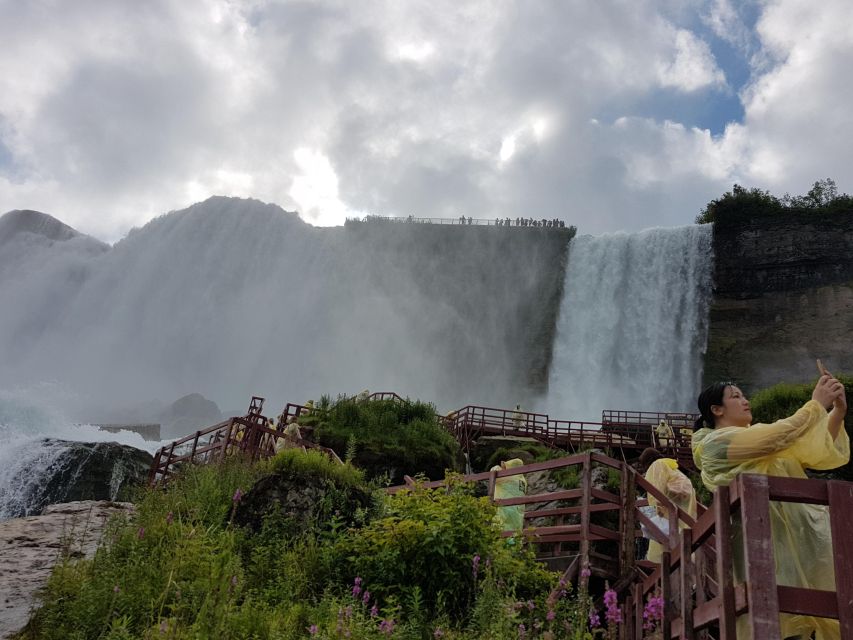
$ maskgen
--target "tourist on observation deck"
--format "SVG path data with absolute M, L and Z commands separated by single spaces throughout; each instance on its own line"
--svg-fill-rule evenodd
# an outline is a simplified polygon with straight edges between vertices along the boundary
M 850 439 L 843 425 L 847 402 L 843 384 L 824 371 L 815 387 L 811 399 L 792 416 L 769 424 L 753 424 L 749 402 L 741 390 L 731 382 L 718 382 L 704 389 L 697 400 L 701 416 L 697 421 L 692 443 L 694 461 L 701 471 L 704 484 L 712 491 L 730 484 L 740 473 L 756 473 L 779 477 L 806 478 L 805 469 L 827 470 L 846 464 L 850 457 Z M 771 501 L 769 505 L 777 585 L 832 591 L 836 588 L 831 535 L 827 507 L 809 504 Z M 840 639 L 839 621 L 789 614 L 780 614 L 782 638 L 796 637 L 809 638 L 816 631 L 816 640 Z M 735 581 L 744 580 L 742 529 L 736 523 L 733 549 Z M 738 638 L 749 638 L 746 615 L 738 619 Z

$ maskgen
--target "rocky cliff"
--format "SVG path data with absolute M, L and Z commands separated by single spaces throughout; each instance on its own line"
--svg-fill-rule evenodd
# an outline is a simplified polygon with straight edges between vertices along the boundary
M 736 218 L 717 223 L 714 230 L 715 284 L 704 373 L 705 382 L 733 379 L 749 392 L 781 382 L 806 382 L 817 377 L 814 358 L 821 358 L 831 371 L 850 373 L 853 369 L 853 344 L 848 339 L 853 329 L 853 211 L 843 213 L 799 212 L 791 211 L 768 216 Z

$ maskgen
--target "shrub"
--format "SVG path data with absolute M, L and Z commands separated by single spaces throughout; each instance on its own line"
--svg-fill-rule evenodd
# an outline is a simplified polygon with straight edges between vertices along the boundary
M 486 498 L 473 498 L 471 486 L 451 482 L 448 489 L 426 489 L 419 487 L 393 495 L 388 499 L 386 516 L 340 540 L 337 551 L 349 579 L 360 577 L 383 602 L 393 597 L 403 605 L 413 597 L 415 587 L 430 618 L 445 614 L 456 620 L 461 619 L 468 611 L 474 600 L 478 563 L 489 564 L 510 591 L 524 597 L 547 588 L 550 576 L 535 560 L 526 545 L 508 545 L 494 522 L 495 509 Z
M 322 444 L 335 450 L 342 458 L 354 452 L 353 463 L 364 469 L 369 478 L 388 474 L 395 483 L 402 483 L 403 475 L 415 475 L 422 473 L 432 478 L 443 478 L 446 469 L 461 471 L 462 454 L 458 444 L 439 422 L 433 405 L 417 401 L 396 402 L 391 400 L 361 401 L 355 398 L 341 398 L 324 413 L 311 417 L 316 421 L 315 438 Z

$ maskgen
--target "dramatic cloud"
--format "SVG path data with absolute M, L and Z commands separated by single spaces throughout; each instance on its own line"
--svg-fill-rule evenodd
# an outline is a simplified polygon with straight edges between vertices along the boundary
M 737 181 L 782 191 L 803 192 L 817 177 L 834 176 L 843 191 L 851 154 L 845 142 L 853 132 L 849 84 L 842 80 L 853 55 L 851 4 L 843 0 L 814 3 L 790 0 L 757 4 L 724 0 L 605 2 L 590 3 L 486 1 L 474 2 L 318 1 L 81 2 L 0 2 L 0 211 L 31 207 L 54 214 L 77 228 L 112 241 L 154 216 L 216 194 L 255 197 L 297 211 L 312 224 L 340 224 L 347 215 L 560 217 L 588 232 L 689 223 L 704 204 Z M 738 95 L 743 116 L 731 123 L 723 106 Z M 749 77 L 735 81 L 726 69 L 734 55 Z

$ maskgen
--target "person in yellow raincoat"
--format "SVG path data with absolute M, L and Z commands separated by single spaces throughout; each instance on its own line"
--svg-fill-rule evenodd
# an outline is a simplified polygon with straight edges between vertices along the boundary
M 717 383 L 705 389 L 698 399 L 700 414 L 692 440 L 693 457 L 705 485 L 711 490 L 727 485 L 740 473 L 755 473 L 781 477 L 806 478 L 805 469 L 827 470 L 846 464 L 850 457 L 850 441 L 843 425 L 847 404 L 843 384 L 825 372 L 819 380 L 809 401 L 793 415 L 770 424 L 753 424 L 749 403 L 740 389 L 731 383 Z M 802 503 L 770 502 L 770 511 L 777 584 L 788 586 L 835 591 L 833 549 L 827 507 Z M 816 640 L 839 639 L 839 621 L 791 614 L 780 614 L 782 638 L 797 637 L 808 638 L 816 631 Z M 734 560 L 735 580 L 743 581 L 742 531 L 735 525 Z M 746 616 L 738 618 L 738 638 L 750 638 Z
M 697 515 L 697 502 L 694 488 L 689 478 L 679 470 L 676 460 L 663 457 L 656 449 L 648 448 L 641 453 L 639 464 L 641 469 L 646 469 L 644 476 L 647 481 L 660 491 L 679 508 L 695 519 Z M 660 564 L 663 550 L 662 545 L 653 539 L 650 540 L 646 559 Z M 649 505 L 655 508 L 658 515 L 664 518 L 669 518 L 668 509 L 660 503 L 658 499 L 649 493 L 648 498 Z M 680 523 L 681 528 L 687 527 L 686 523 Z
M 516 498 L 526 495 L 527 481 L 523 474 L 498 478 L 495 483 L 494 498 L 499 499 Z M 504 531 L 512 530 L 522 532 L 525 508 L 523 504 L 518 505 L 498 507 L 495 519 Z M 491 468 L 491 471 L 496 471 L 523 466 L 524 462 L 519 457 L 504 462 Z

